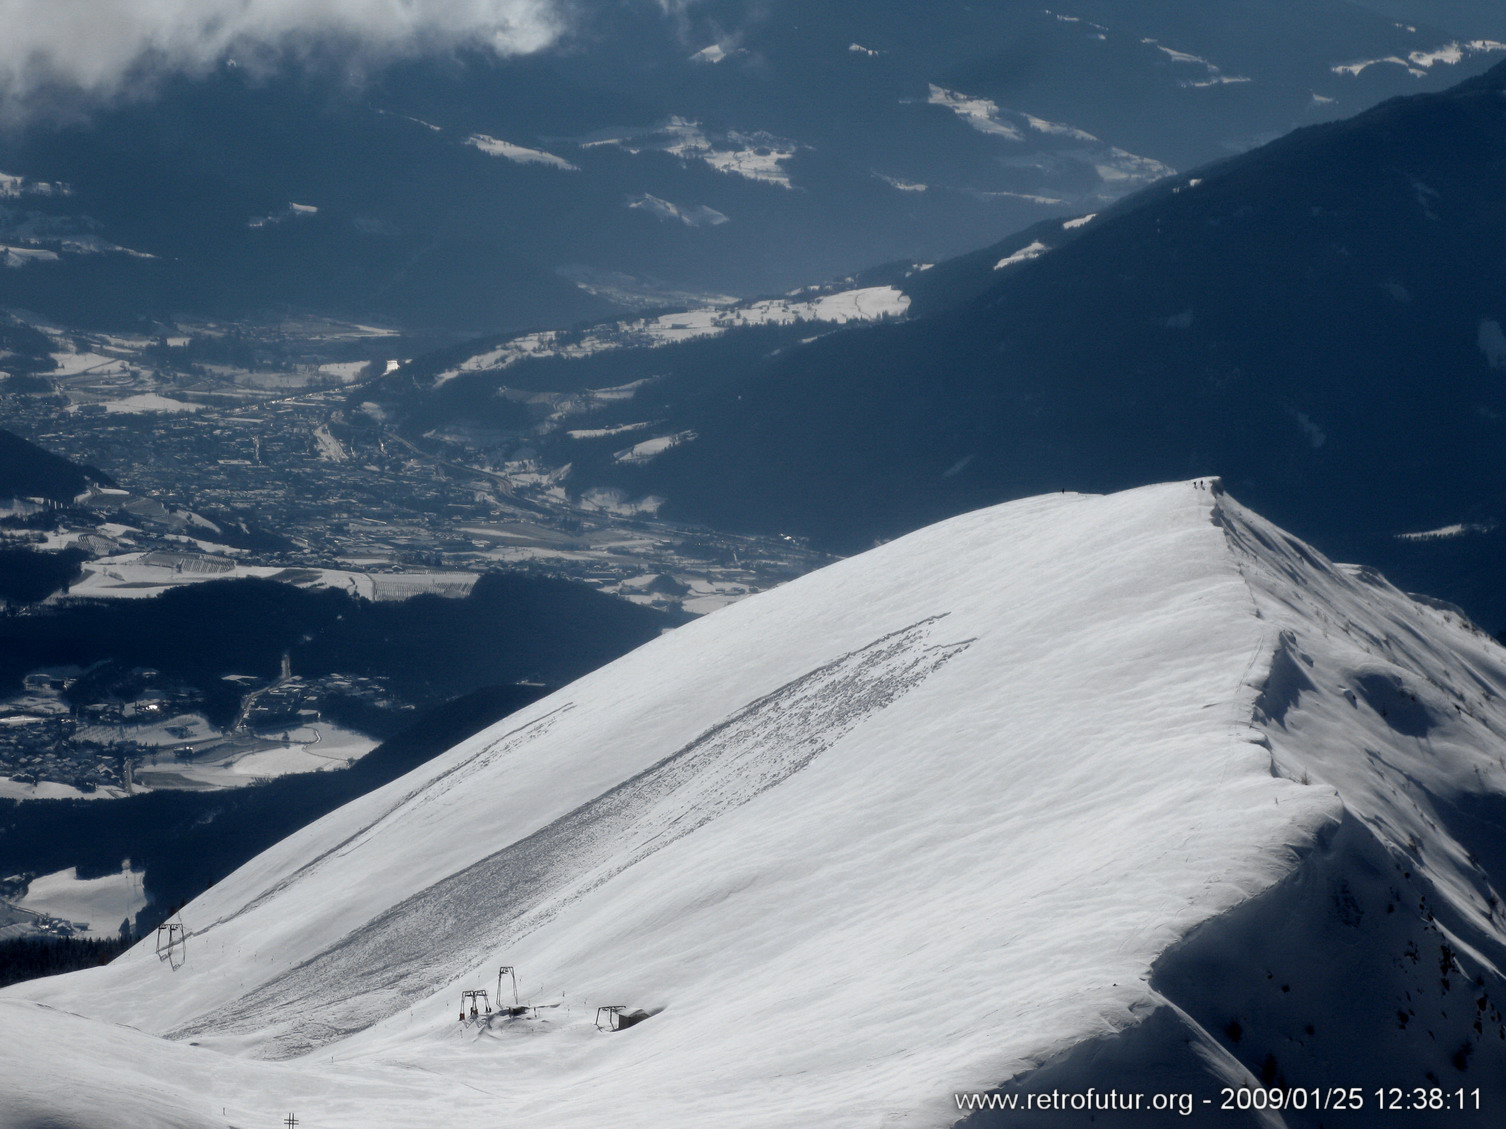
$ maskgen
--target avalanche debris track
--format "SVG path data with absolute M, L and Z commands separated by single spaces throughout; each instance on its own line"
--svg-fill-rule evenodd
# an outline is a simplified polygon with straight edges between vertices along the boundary
M 169 1033 L 170 1039 L 273 1029 L 279 1032 L 259 1050 L 264 1057 L 285 1058 L 300 1055 L 364 1029 L 427 997 L 548 922 L 566 907 L 634 865 L 792 777 L 864 721 L 915 688 L 973 642 L 929 643 L 930 630 L 944 617 L 938 615 L 892 633 L 801 676 L 738 711 L 659 763 L 539 830 L 401 902 L 305 962 L 255 989 L 228 1012 L 212 1012 Z

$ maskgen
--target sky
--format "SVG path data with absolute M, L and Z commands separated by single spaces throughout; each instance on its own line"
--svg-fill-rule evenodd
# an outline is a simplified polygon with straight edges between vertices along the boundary
M 0 0 L 0 116 L 15 122 L 56 109 L 58 105 L 95 102 L 150 93 L 154 80 L 167 74 L 202 72 L 227 58 L 250 64 L 287 51 L 296 53 L 316 43 L 337 39 L 357 58 L 370 61 L 412 53 L 461 46 L 484 47 L 504 55 L 533 52 L 547 47 L 561 34 L 563 21 L 557 0 Z

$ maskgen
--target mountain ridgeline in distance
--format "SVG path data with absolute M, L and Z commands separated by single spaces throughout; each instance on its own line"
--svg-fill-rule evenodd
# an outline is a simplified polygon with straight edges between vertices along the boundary
M 1175 1101 L 1145 1125 L 1270 1126 L 1231 1096 L 1262 1084 L 1309 1091 L 1359 1088 L 1367 1120 L 1410 1129 L 1493 1125 L 1506 1098 L 1506 927 L 1500 899 L 1506 814 L 1506 651 L 1454 613 L 1407 598 L 1372 569 L 1338 565 L 1227 497 L 1215 479 L 1103 495 L 1049 494 L 959 516 L 696 620 L 541 700 L 278 843 L 183 908 L 177 933 L 146 940 L 107 967 L 16 985 L 0 993 L 0 1120 L 9 1125 L 242 1127 L 293 1107 L 302 1123 L 404 1127 L 433 1118 L 588 1126 L 954 1124 L 982 1101 L 969 1126 L 1063 1125 L 1006 1109 L 1034 1094 L 1109 1092 Z M 523 1013 L 466 1011 L 461 991 L 510 991 L 506 968 L 517 974 Z M 1391 1087 L 1421 1088 L 1449 1108 L 1380 1107 Z M 1282 1113 L 1288 1129 L 1334 1125 L 1332 1110 L 1309 1105 Z M 600 1029 L 603 1006 L 643 1020 L 624 1032 Z
M 1243 496 L 1347 557 L 1380 563 L 1408 587 L 1462 603 L 1492 629 L 1506 625 L 1506 512 L 1506 218 L 1498 191 L 1506 166 L 1506 65 L 1444 93 L 1393 100 L 1349 121 L 1312 127 L 1244 155 L 1162 183 L 1093 219 L 1021 248 L 1021 239 L 955 267 L 938 266 L 912 321 L 841 332 L 780 352 L 735 378 L 654 405 L 663 432 L 695 435 L 649 461 L 603 466 L 599 477 L 632 493 L 664 496 L 664 514 L 727 526 L 800 534 L 847 552 L 980 503 L 1057 488 L 1109 489 L 1217 468 Z M 605 427 L 645 408 L 631 403 L 576 426 Z
M 709 295 L 771 293 L 894 258 L 933 261 L 1062 211 L 1092 211 L 1168 173 L 1242 150 L 1297 126 L 1350 114 L 1394 94 L 1433 89 L 1482 68 L 1506 37 L 1500 6 L 1480 0 L 1395 0 L 1367 6 L 1330 0 L 1272 0 L 1256 5 L 1179 0 L 1090 0 L 1069 10 L 938 0 L 922 8 L 892 0 L 715 0 L 673 6 L 643 2 L 569 5 L 570 26 L 554 48 L 523 58 L 426 58 L 358 75 L 311 49 L 300 66 L 271 71 L 230 60 L 207 77 L 162 79 L 143 96 L 0 135 L 0 304 L 80 326 L 140 326 L 141 319 L 232 318 L 312 311 L 430 329 L 482 332 L 574 322 Z

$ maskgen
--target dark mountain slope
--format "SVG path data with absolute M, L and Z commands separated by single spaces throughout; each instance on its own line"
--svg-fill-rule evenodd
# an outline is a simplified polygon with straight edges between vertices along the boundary
M 1481 574 L 1482 560 L 1500 562 L 1501 537 L 1485 531 L 1506 517 L 1506 217 L 1498 190 L 1506 171 L 1506 66 L 1443 93 L 1393 100 L 1351 121 L 1305 129 L 1257 151 L 1156 187 L 1102 215 L 1054 251 L 1004 268 L 988 292 L 908 323 L 837 334 L 783 355 L 729 391 L 688 402 L 674 427 L 693 427 L 701 438 L 620 474 L 629 489 L 662 492 L 681 518 L 807 535 L 848 550 L 980 504 L 1054 488 L 1109 490 L 1143 481 L 1218 473 L 1259 506 L 1341 555 L 1362 553 L 1408 582 L 1468 603 L 1477 614 L 1506 621 L 1506 604 Z M 1395 539 L 1456 524 L 1479 527 L 1467 550 L 1443 537 L 1451 563 L 1434 571 L 1428 542 Z
M 207 713 L 217 724 L 228 725 L 240 703 L 244 688 L 223 681 L 227 674 L 248 673 L 272 679 L 285 653 L 298 673 L 312 678 L 341 673 L 387 679 L 400 699 L 430 704 L 489 685 L 528 680 L 560 685 L 642 644 L 676 623 L 672 617 L 564 580 L 488 572 L 463 600 L 424 594 L 403 602 L 371 603 L 332 589 L 312 591 L 263 579 L 213 580 L 173 589 L 150 599 L 86 601 L 0 621 L 0 692 L 15 692 L 26 672 L 51 665 L 73 665 L 90 670 L 69 693 L 75 704 L 104 699 L 133 680 L 133 672 L 147 666 L 199 690 Z
M 19 249 L 0 279 L 0 303 L 76 324 L 131 324 L 137 318 L 260 316 L 296 308 L 470 332 L 570 323 L 691 291 L 746 294 L 781 290 L 893 258 L 933 260 L 1055 214 L 1097 208 L 1164 173 L 1245 148 L 1300 124 L 1330 119 L 1399 92 L 1433 88 L 1482 67 L 1492 47 L 1457 46 L 1458 28 L 1431 25 L 1426 0 L 1398 0 L 1405 24 L 1340 0 L 1103 0 L 1066 14 L 1026 5 L 856 0 L 702 0 L 665 19 L 665 5 L 635 1 L 571 6 L 571 32 L 539 56 L 501 61 L 475 55 L 419 60 L 359 75 L 334 51 L 311 51 L 309 65 L 277 71 L 229 65 L 200 79 L 163 80 L 151 101 L 99 108 L 88 118 L 0 134 L 0 172 L 19 178 L 0 202 L 0 242 Z M 1472 34 L 1506 41 L 1506 15 L 1466 0 Z
M 101 472 L 91 467 L 81 466 L 43 449 L 8 431 L 0 430 L 0 498 L 42 498 L 62 503 L 70 502 L 92 484 L 113 486 L 114 482 Z

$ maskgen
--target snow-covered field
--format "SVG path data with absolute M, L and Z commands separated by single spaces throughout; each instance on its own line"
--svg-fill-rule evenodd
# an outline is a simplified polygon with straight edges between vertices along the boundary
M 51 354 L 56 366 L 49 375 L 60 378 L 89 373 L 97 375 L 122 374 L 134 372 L 129 363 L 123 359 L 86 350 L 75 352 L 56 352 Z
M 698 619 L 539 702 L 273 847 L 185 908 L 186 949 L 164 964 L 145 942 L 106 968 L 6 988 L 0 1000 L 0 1124 L 253 1127 L 295 1112 L 303 1125 L 368 1129 L 453 1122 L 550 1126 L 942 1127 L 959 1118 L 954 1094 L 1038 1079 L 1075 1091 L 1121 1077 L 1145 1094 L 1190 1085 L 1201 1100 L 1269 1068 L 1292 1086 L 1479 1086 L 1487 1111 L 1506 1110 L 1506 1032 L 1499 1009 L 1506 928 L 1488 869 L 1506 858 L 1481 830 L 1506 811 L 1506 651 L 1450 612 L 1411 600 L 1369 570 L 1337 566 L 1242 508 L 1207 479 L 1104 496 L 1048 495 L 957 517 Z M 514 965 L 538 1019 L 456 1021 L 461 989 L 495 988 L 501 964 Z M 602 1004 L 645 1009 L 652 1017 L 625 1032 L 603 1033 L 592 1022 Z M 1354 1124 L 1480 1125 L 1387 1113 Z M 1218 1125 L 1315 1125 L 1255 1115 Z
M 415 595 L 429 593 L 462 598 L 473 588 L 479 574 L 466 572 L 369 573 L 356 571 L 300 568 L 292 571 L 274 566 L 253 566 L 191 553 L 131 552 L 101 558 L 83 563 L 84 576 L 66 594 L 71 597 L 148 598 L 179 586 L 215 579 L 274 578 L 301 586 L 334 588 L 372 600 L 403 600 Z
M 579 171 L 578 166 L 556 155 L 544 151 L 532 149 L 482 134 L 476 134 L 467 138 L 465 143 L 490 156 L 506 159 L 521 164 L 538 164 L 566 171 Z
M 803 293 L 723 307 L 706 307 L 653 317 L 616 322 L 594 327 L 582 335 L 548 331 L 522 335 L 488 351 L 474 355 L 434 378 L 436 388 L 464 373 L 504 369 L 525 359 L 544 357 L 583 357 L 613 349 L 635 347 L 656 347 L 720 335 L 735 327 L 775 324 L 786 325 L 802 321 L 842 324 L 903 316 L 910 306 L 910 298 L 896 287 L 884 286 L 813 294 Z
M 1400 533 L 1396 535 L 1399 540 L 1414 541 L 1424 541 L 1447 540 L 1478 534 L 1493 532 L 1496 527 L 1494 523 L 1456 523 L 1430 530 Z
M 319 372 L 337 379 L 342 383 L 350 383 L 355 381 L 365 369 L 369 368 L 369 362 L 361 361 L 324 362 L 318 366 Z
M 136 414 L 156 412 L 179 413 L 203 410 L 204 405 L 178 400 L 152 392 L 131 395 L 118 400 L 105 401 L 105 412 L 113 414 Z
M 599 137 L 584 141 L 581 147 L 614 146 L 631 153 L 659 152 L 669 154 L 685 161 L 701 161 L 719 171 L 789 189 L 794 187 L 785 165 L 804 147 L 798 142 L 760 131 L 748 132 L 733 130 L 722 132 L 709 131 L 700 122 L 676 115 L 658 127 L 628 131 L 614 136 Z
M 1506 43 L 1485 39 L 1467 41 L 1451 41 L 1436 48 L 1409 52 L 1405 57 L 1389 56 L 1362 60 L 1335 65 L 1331 69 L 1333 73 L 1357 76 L 1370 67 L 1382 64 L 1400 66 L 1416 77 L 1424 77 L 1431 68 L 1438 65 L 1456 65 L 1471 56 L 1506 51 Z
M 55 252 L 47 249 L 5 244 L 0 244 L 0 266 L 8 268 L 21 268 L 33 263 L 57 261 L 60 256 Z
M 682 206 L 649 194 L 642 194 L 630 199 L 625 206 L 631 209 L 642 210 L 662 220 L 674 220 L 693 228 L 718 226 L 731 221 L 726 215 L 705 205 Z
M 50 196 L 71 194 L 71 190 L 66 184 L 32 181 L 22 176 L 0 172 L 0 199 L 13 199 L 28 195 Z
M 947 108 L 977 131 L 1015 141 L 1023 141 L 1025 135 L 1018 127 L 1002 119 L 1000 107 L 989 99 L 970 96 L 934 85 L 930 87 L 929 103 Z
M 18 782 L 8 778 L 0 778 L 0 799 L 114 799 L 126 795 L 123 789 L 108 786 L 99 788 L 87 793 L 71 785 L 53 781 L 40 781 L 34 784 Z
M 931 84 L 928 103 L 948 109 L 975 131 L 1018 145 L 1047 138 L 1054 140 L 1046 156 L 1028 149 L 1015 156 L 998 158 L 1003 165 L 1048 170 L 1064 159 L 1091 171 L 1100 182 L 1100 188 L 1117 195 L 1139 184 L 1148 184 L 1175 173 L 1174 169 L 1151 158 L 1143 157 L 1107 143 L 1095 135 L 1068 124 L 1051 121 L 1023 112 L 1004 108 L 992 101 Z M 1247 80 L 1222 76 L 1214 66 L 1191 56 L 1182 56 L 1182 60 L 1206 65 L 1214 78 L 1190 84 L 1203 85 L 1219 82 L 1241 82 Z M 1060 204 L 1064 201 L 1042 196 L 1041 200 Z M 1091 198 L 1109 199 L 1100 191 Z
M 75 868 L 37 877 L 31 881 L 26 895 L 15 904 L 24 909 L 85 926 L 95 936 L 115 935 L 124 920 L 131 919 L 148 904 L 142 885 L 142 874 L 126 866 L 119 873 L 92 879 L 80 879 Z
M 231 788 L 281 776 L 343 768 L 377 747 L 379 741 L 322 720 L 288 727 L 286 740 L 246 740 L 226 742 L 223 747 L 183 762 L 167 757 L 137 766 L 135 780 L 140 789 L 197 787 L 202 788 Z
M 1051 249 L 1047 245 L 1039 241 L 1034 241 L 1025 247 L 999 260 L 992 269 L 998 270 L 1037 258 Z
M 694 441 L 697 436 L 693 429 L 674 434 L 646 440 L 617 452 L 613 456 L 615 462 L 629 464 L 644 464 L 673 447 Z
M 1183 79 L 1180 84 L 1187 87 L 1206 87 L 1230 84 L 1243 84 L 1251 81 L 1249 77 L 1225 74 L 1220 67 L 1202 57 L 1168 47 L 1151 38 L 1144 38 L 1141 42 L 1166 56 L 1171 62 L 1201 68 L 1203 73 L 1197 78 Z

